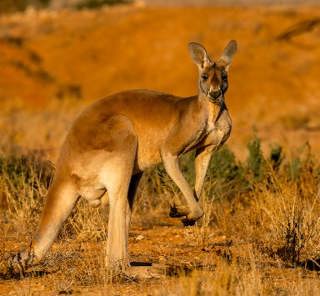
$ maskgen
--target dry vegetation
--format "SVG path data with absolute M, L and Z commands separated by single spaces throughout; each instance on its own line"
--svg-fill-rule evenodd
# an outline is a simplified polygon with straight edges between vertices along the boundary
M 288 157 L 280 146 L 273 147 L 269 153 L 264 155 L 258 138 L 254 136 L 247 146 L 247 157 L 245 161 L 238 161 L 232 151 L 226 147 L 217 152 L 212 159 L 205 185 L 205 190 L 201 202 L 206 214 L 194 227 L 183 227 L 179 221 L 168 217 L 170 199 L 179 192 L 166 174 L 162 166 L 156 167 L 145 174 L 137 195 L 130 239 L 130 253 L 132 262 L 153 263 L 153 267 L 147 267 L 150 278 L 129 277 L 110 274 L 104 267 L 104 248 L 107 237 L 106 225 L 108 208 L 91 209 L 85 201 L 81 200 L 64 226 L 56 242 L 43 263 L 30 269 L 24 278 L 12 278 L 11 274 L 0 273 L 0 293 L 12 292 L 17 295 L 90 293 L 104 295 L 246 295 L 317 295 L 320 291 L 318 273 L 320 266 L 319 254 L 320 228 L 319 214 L 320 202 L 318 183 L 320 175 L 320 165 L 313 156 L 308 143 Z M 1 263 L 5 264 L 8 254 L 27 246 L 37 226 L 47 190 L 55 170 L 45 151 L 22 150 L 8 141 L 0 156 L 1 232 Z M 184 174 L 193 183 L 193 153 L 181 158 Z M 138 270 L 143 267 L 133 267 Z
M 320 244 L 320 191 L 319 187 L 320 163 L 316 154 L 320 146 L 319 127 L 319 47 L 318 8 L 301 7 L 263 8 L 259 7 L 167 8 L 121 7 L 96 11 L 26 14 L 0 18 L 0 103 L 0 223 L 1 265 L 7 256 L 28 245 L 38 223 L 47 190 L 54 172 L 54 163 L 59 145 L 71 121 L 88 102 L 85 98 L 96 98 L 120 89 L 140 87 L 153 88 L 188 96 L 195 92 L 195 68 L 189 63 L 185 44 L 191 39 L 203 42 L 217 54 L 226 40 L 234 38 L 239 41 L 240 51 L 231 70 L 230 84 L 227 99 L 234 122 L 234 129 L 229 145 L 216 153 L 211 162 L 201 202 L 206 214 L 194 227 L 184 227 L 180 221 L 168 217 L 170 200 L 180 193 L 160 166 L 145 173 L 137 195 L 129 241 L 130 260 L 154 265 L 144 267 L 151 274 L 149 279 L 109 274 L 104 267 L 104 247 L 107 237 L 108 208 L 92 209 L 81 199 L 43 263 L 30 269 L 24 278 L 14 278 L 0 271 L 0 295 L 67 295 L 71 294 L 98 295 L 320 295 Z M 188 154 L 180 159 L 189 182 L 194 183 L 193 154 Z

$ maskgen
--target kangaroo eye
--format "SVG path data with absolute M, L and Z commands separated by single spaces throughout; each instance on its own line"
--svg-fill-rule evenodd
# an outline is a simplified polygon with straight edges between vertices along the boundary
M 208 79 L 208 75 L 206 74 L 202 74 L 201 77 L 203 81 L 204 79 L 204 81 Z

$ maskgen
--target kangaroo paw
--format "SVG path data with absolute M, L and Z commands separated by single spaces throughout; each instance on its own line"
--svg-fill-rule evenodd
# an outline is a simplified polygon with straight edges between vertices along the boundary
M 18 253 L 15 255 L 10 257 L 8 261 L 8 263 L 7 274 L 11 276 L 16 277 L 24 278 L 25 276 L 25 271 L 27 266 L 26 261 L 22 259 L 21 254 L 22 253 Z
M 182 224 L 183 222 L 184 226 L 193 226 L 197 220 L 201 218 L 202 217 L 204 213 L 202 209 L 199 206 L 199 208 L 192 212 L 187 215 L 186 214 L 186 218 L 182 219 Z
M 188 215 L 190 211 L 185 207 L 173 205 L 173 206 L 170 207 L 170 209 L 169 216 L 173 218 L 178 218 L 183 217 Z

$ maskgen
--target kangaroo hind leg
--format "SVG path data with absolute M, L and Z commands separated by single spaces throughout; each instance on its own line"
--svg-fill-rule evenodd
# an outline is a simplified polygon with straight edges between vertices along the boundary
M 119 127 L 114 131 L 117 136 L 114 140 L 113 150 L 107 152 L 109 155 L 107 161 L 103 164 L 100 175 L 100 182 L 106 186 L 109 202 L 108 240 L 107 243 L 107 257 L 106 263 L 108 268 L 124 270 L 129 266 L 128 249 L 128 235 L 130 220 L 132 201 L 131 192 L 131 188 L 129 193 L 129 187 L 132 177 L 137 150 L 137 138 L 133 130 L 131 123 L 127 118 L 118 116 L 117 119 L 120 123 L 115 126 Z

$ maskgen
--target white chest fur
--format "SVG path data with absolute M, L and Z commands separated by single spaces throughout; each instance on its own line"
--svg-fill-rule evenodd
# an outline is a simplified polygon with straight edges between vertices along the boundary
M 208 135 L 208 140 L 211 145 L 215 146 L 215 149 L 219 148 L 229 137 L 231 132 L 232 126 L 232 122 L 228 111 L 225 106 L 221 107 L 217 105 L 210 103 L 209 108 L 209 113 L 207 125 Z

